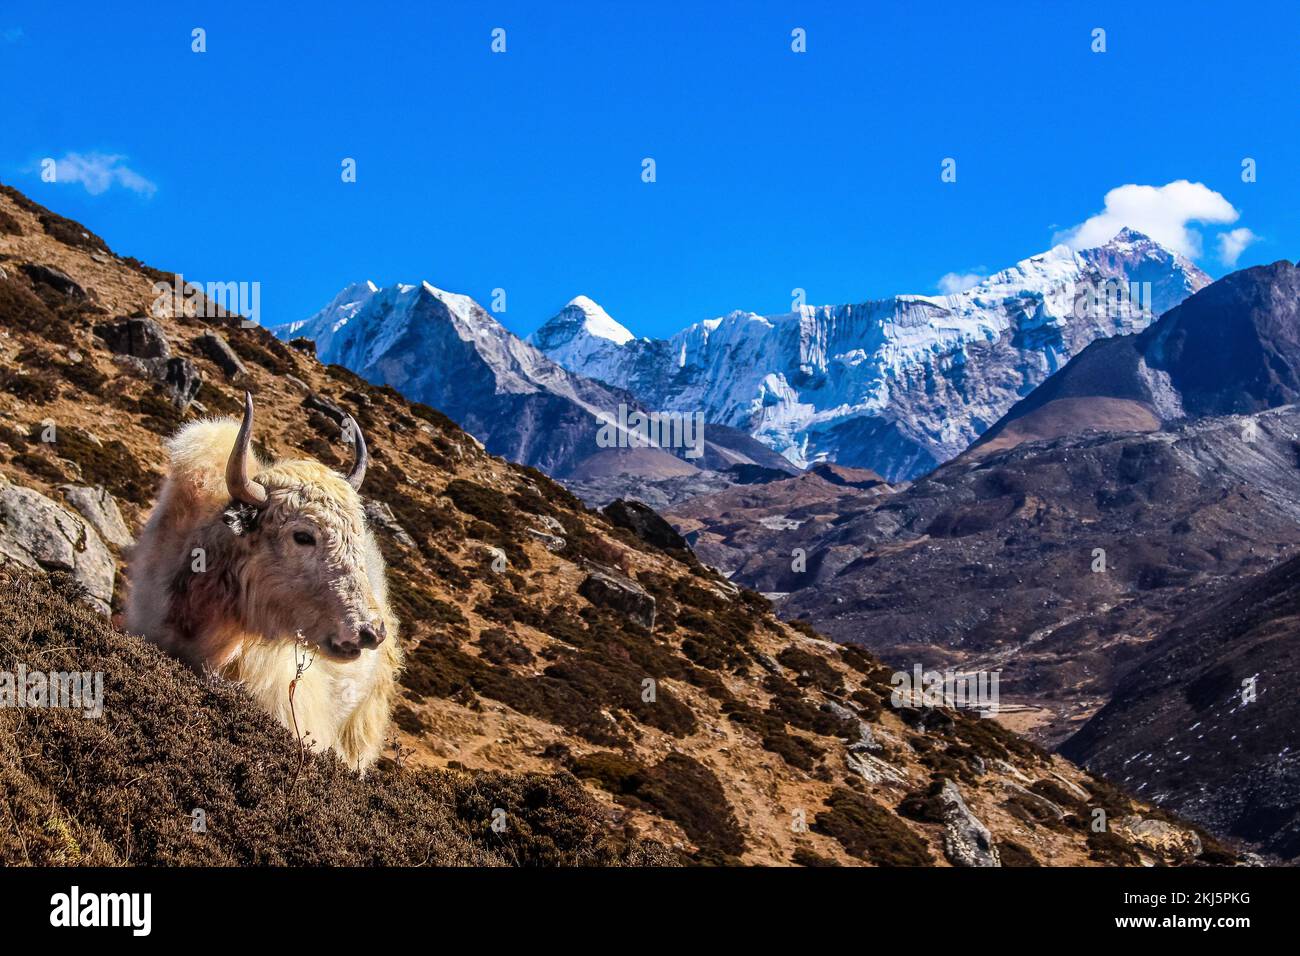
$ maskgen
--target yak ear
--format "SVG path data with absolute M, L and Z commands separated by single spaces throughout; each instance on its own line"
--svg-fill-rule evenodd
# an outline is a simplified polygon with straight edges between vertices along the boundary
M 257 508 L 242 502 L 233 501 L 222 514 L 222 520 L 235 536 L 243 536 L 256 528 L 260 513 Z

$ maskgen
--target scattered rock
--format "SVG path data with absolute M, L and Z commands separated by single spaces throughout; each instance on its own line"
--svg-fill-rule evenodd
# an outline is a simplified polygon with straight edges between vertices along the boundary
M 943 846 L 945 855 L 954 866 L 979 867 L 1001 867 L 999 855 L 988 828 L 976 818 L 965 803 L 957 786 L 950 780 L 946 780 L 938 795 L 945 828 Z
M 563 524 L 557 519 L 548 515 L 537 515 L 533 518 L 538 522 L 550 533 L 560 536 L 564 536 L 567 532 Z
M 898 708 L 898 715 L 906 724 L 920 731 L 941 730 L 949 729 L 955 724 L 952 716 L 941 709 L 936 707 L 918 707 L 904 706 Z
M 113 362 L 123 373 L 145 379 L 152 379 L 156 376 L 150 361 L 123 354 L 116 354 L 111 357 Z
M 142 359 L 168 359 L 172 354 L 164 331 L 158 323 L 148 318 L 138 317 L 97 324 L 94 328 L 95 335 L 103 340 L 111 351 L 120 355 L 127 355 Z
M 369 523 L 380 530 L 391 538 L 402 548 L 409 551 L 415 551 L 417 547 L 416 543 L 397 520 L 388 504 L 374 499 L 366 499 L 363 504 L 363 508 Z
M 1085 789 L 1055 771 L 1049 771 L 1051 776 L 1063 787 L 1074 796 L 1078 799 L 1086 802 L 1092 800 L 1092 795 Z
M 337 403 L 314 392 L 307 394 L 302 403 L 303 407 L 320 413 L 342 427 L 348 415 Z
M 868 752 L 879 751 L 883 749 L 882 745 L 877 741 L 869 724 L 862 720 L 856 712 L 834 701 L 827 701 L 823 706 L 824 710 L 845 721 L 851 722 L 856 725 L 857 738 L 849 742 L 848 749 L 853 752 Z
M 868 783 L 873 785 L 888 783 L 906 785 L 910 782 L 906 772 L 889 764 L 873 754 L 860 751 L 846 750 L 845 761 L 848 768 L 860 776 Z
M 557 554 L 565 548 L 567 543 L 564 538 L 533 528 L 529 528 L 526 533 L 543 543 L 547 550 Z
M 62 485 L 58 490 L 74 509 L 87 520 L 104 541 L 120 550 L 133 544 L 133 539 L 114 497 L 103 486 Z
M 1114 822 L 1114 829 L 1123 832 L 1133 842 L 1165 858 L 1193 859 L 1202 853 L 1202 842 L 1194 831 L 1176 826 L 1156 819 L 1145 819 L 1137 815 L 1131 815 Z
M 687 546 L 685 541 L 672 526 L 652 509 L 639 501 L 624 499 L 617 499 L 602 509 L 602 513 L 616 526 L 630 531 L 643 541 L 665 550 L 686 550 Z
M 114 354 L 113 361 L 124 373 L 162 384 L 170 401 L 183 412 L 193 402 L 202 384 L 202 377 L 192 361 L 185 358 L 140 358 L 126 354 Z
M 170 358 L 165 361 L 162 378 L 172 403 L 182 410 L 186 409 L 193 400 L 202 384 L 202 377 L 191 360 L 183 358 Z
M 616 610 L 648 629 L 653 629 L 656 609 L 655 598 L 640 585 L 610 569 L 592 571 L 578 588 L 578 593 L 595 605 Z
M 23 270 L 34 282 L 45 285 L 70 298 L 84 301 L 89 299 L 87 292 L 78 283 L 65 273 L 58 269 L 50 266 L 32 263 L 22 265 Z
M 109 614 L 116 568 L 112 555 L 93 527 L 86 521 L 32 489 L 16 485 L 0 475 L 0 561 L 12 560 L 32 569 L 68 572 L 86 589 L 91 603 L 104 614 Z
M 206 331 L 194 340 L 195 347 L 218 366 L 228 379 L 234 379 L 248 374 L 246 367 L 225 339 L 216 332 Z
M 1023 799 L 1039 807 L 1047 815 L 1053 817 L 1057 820 L 1063 820 L 1067 812 L 1057 803 L 1032 790 L 1026 788 L 1009 780 L 1002 780 L 1003 786 Z
M 1024 774 L 1017 768 L 1005 760 L 998 758 L 993 758 L 993 766 L 1000 771 L 1024 783 L 1032 783 L 1031 778 Z

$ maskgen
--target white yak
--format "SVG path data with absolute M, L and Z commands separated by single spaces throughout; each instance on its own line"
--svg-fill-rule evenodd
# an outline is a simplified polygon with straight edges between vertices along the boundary
M 396 620 L 388 604 L 383 559 L 366 524 L 359 492 L 368 461 L 364 438 L 352 418 L 345 420 L 355 447 L 355 464 L 347 479 L 312 460 L 290 460 L 266 464 L 251 449 L 253 401 L 246 393 L 243 421 L 222 419 L 191 422 L 167 442 L 171 468 L 148 522 L 129 560 L 126 626 L 202 672 L 213 672 L 241 683 L 266 710 L 317 748 L 332 748 L 351 766 L 362 771 L 375 760 L 383 745 L 401 656 Z M 291 704 L 289 686 L 298 677 Z

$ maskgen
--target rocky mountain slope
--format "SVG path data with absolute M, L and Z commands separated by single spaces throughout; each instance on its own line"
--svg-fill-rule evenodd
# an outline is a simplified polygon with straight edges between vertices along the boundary
M 1226 579 L 1255 574 L 1293 553 L 1300 542 L 1300 473 L 1295 464 L 1300 412 L 1290 407 L 1243 417 L 1211 418 L 1147 434 L 1107 434 L 1020 445 L 977 462 L 956 461 L 891 496 L 852 498 L 803 524 L 766 534 L 732 579 L 765 592 L 787 593 L 781 614 L 806 618 L 834 638 L 867 646 L 898 666 L 914 661 L 1001 671 L 1003 698 L 1033 708 L 1016 723 L 1050 745 L 1067 736 L 1103 702 L 1145 643 L 1172 621 L 1192 594 Z M 806 570 L 791 567 L 795 548 L 806 553 Z
M 1238 271 L 1200 291 L 1141 333 L 1093 342 L 1058 374 L 1016 405 L 973 446 L 970 454 L 978 456 L 1025 441 L 1086 431 L 1145 430 L 1179 419 L 1254 412 L 1300 400 L 1300 268 L 1284 260 L 1268 265 Z
M 1196 600 L 1146 648 L 1105 707 L 1062 747 L 1062 752 L 1170 809 L 1255 844 L 1284 859 L 1300 859 L 1300 767 L 1296 729 L 1300 724 L 1300 704 L 1291 690 L 1300 676 L 1300 658 L 1295 645 L 1300 632 L 1300 559 L 1292 559 L 1271 570 Z
M 0 467 L 10 489 L 0 507 L 6 598 L 0 604 L 0 671 L 34 663 L 105 670 L 104 718 L 95 721 L 64 711 L 0 707 L 0 791 L 18 840 L 0 843 L 5 861 L 38 863 L 115 862 L 740 862 L 756 864 L 1027 864 L 1228 862 L 1235 858 L 1206 834 L 1138 802 L 971 712 L 891 706 L 887 671 L 868 654 L 778 621 L 764 600 L 708 571 L 635 507 L 593 512 L 537 471 L 492 457 L 444 415 L 215 311 L 172 305 L 152 317 L 153 282 L 174 277 L 118 255 L 89 231 L 4 188 L 0 193 Z M 356 414 L 371 448 L 366 511 L 386 553 L 407 659 L 389 753 L 372 780 L 348 777 L 332 756 L 304 753 L 292 734 L 252 714 L 237 687 L 207 685 L 91 615 L 120 608 L 122 533 L 139 526 L 162 476 L 162 438 L 194 415 L 235 412 L 243 389 L 256 392 L 260 452 L 309 456 L 340 466 L 343 409 Z M 65 546 L 46 547 L 30 515 L 56 512 L 69 532 Z M 363 803 L 377 818 L 329 843 L 332 819 Z M 210 807 L 211 846 L 185 833 L 192 809 Z M 107 571 L 81 563 L 96 539 L 113 557 Z M 71 575 L 82 590 L 47 589 L 34 575 Z M 1115 822 L 1102 834 L 1087 825 L 1098 806 Z M 338 803 L 314 809 L 313 796 L 343 787 Z M 505 836 L 491 827 L 504 809 Z
M 759 563 L 755 556 L 793 555 L 795 546 L 785 547 L 786 542 L 815 539 L 833 523 L 847 522 L 854 514 L 877 507 L 881 496 L 891 493 L 891 487 L 880 479 L 838 480 L 849 469 L 822 464 L 796 477 L 715 490 L 666 507 L 663 513 L 703 562 L 730 577 Z
M 1125 229 L 1104 246 L 1075 252 L 1061 246 L 1022 261 L 962 293 L 940 296 L 905 295 L 854 305 L 822 306 L 773 317 L 740 312 L 694 324 L 665 340 L 636 338 L 586 298 L 577 299 L 529 338 L 532 343 L 568 370 L 631 392 L 648 406 L 665 410 L 702 411 L 707 419 L 748 432 L 801 467 L 820 460 L 873 469 L 891 481 L 914 478 L 959 453 L 1018 401 L 1092 341 L 1139 329 L 1210 281 L 1194 264 L 1141 234 Z M 1107 282 L 1115 282 L 1126 294 L 1106 300 Z M 1137 296 L 1127 297 L 1129 283 L 1137 283 Z
M 617 441 L 619 433 L 628 435 L 627 416 L 640 409 L 656 412 L 630 394 L 569 372 L 508 331 L 472 298 L 438 289 L 426 282 L 416 285 L 401 284 L 382 289 L 369 282 L 348 286 L 315 316 L 274 329 L 283 340 L 301 338 L 313 341 L 321 361 L 346 367 L 373 384 L 391 386 L 410 398 L 441 410 L 484 444 L 488 452 L 539 468 L 554 476 L 587 480 L 604 475 L 627 474 L 651 480 L 723 470 L 733 464 L 757 464 L 794 470 L 780 457 L 742 432 L 720 428 L 706 430 L 703 447 L 663 442 L 660 447 L 636 446 L 632 440 Z M 597 444 L 601 426 L 612 428 L 614 447 Z

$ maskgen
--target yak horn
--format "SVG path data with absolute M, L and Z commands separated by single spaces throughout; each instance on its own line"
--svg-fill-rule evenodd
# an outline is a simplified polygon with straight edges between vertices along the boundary
M 254 506 L 260 506 L 266 503 L 267 493 L 265 488 L 249 477 L 247 468 L 253 421 L 253 400 L 250 392 L 246 392 L 244 414 L 235 445 L 228 460 L 226 471 L 226 482 L 228 491 L 233 500 Z
M 359 425 L 350 414 L 347 419 L 354 444 L 354 463 L 351 471 L 347 478 L 348 482 L 354 490 L 359 492 L 365 477 L 369 460 L 368 449 Z

